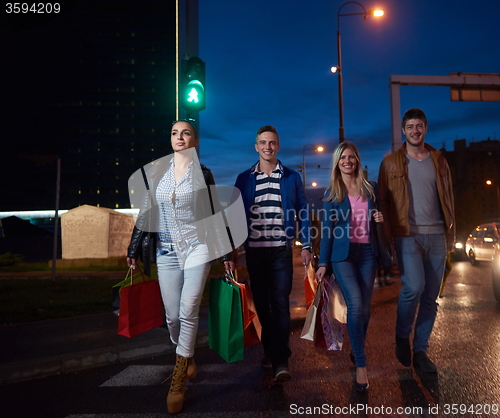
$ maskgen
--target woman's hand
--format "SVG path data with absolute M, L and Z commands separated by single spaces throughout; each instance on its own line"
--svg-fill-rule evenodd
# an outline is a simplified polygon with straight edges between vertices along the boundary
M 130 267 L 131 265 L 134 270 L 136 267 L 136 260 L 137 259 L 128 257 L 126 258 L 127 262 L 127 266 Z
M 316 272 L 316 278 L 318 282 L 321 282 L 323 280 L 326 273 L 326 267 L 322 266 L 321 268 L 320 266 Z
M 383 223 L 384 221 L 382 212 L 378 211 L 374 211 L 373 216 L 375 222 L 379 223 Z
M 233 272 L 237 271 L 235 269 L 235 263 L 232 261 L 224 261 L 224 266 L 227 273 Z

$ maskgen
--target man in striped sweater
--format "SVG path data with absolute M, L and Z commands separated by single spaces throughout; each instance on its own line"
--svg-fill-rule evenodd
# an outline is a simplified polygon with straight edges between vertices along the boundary
M 273 126 L 267 125 L 257 130 L 255 149 L 259 154 L 259 160 L 255 165 L 238 176 L 235 186 L 240 190 L 244 204 L 248 228 L 248 238 L 245 243 L 246 253 L 246 264 L 248 269 L 252 293 L 259 318 L 262 325 L 262 342 L 265 354 L 261 367 L 273 369 L 273 381 L 279 383 L 289 380 L 291 376 L 288 366 L 288 360 L 291 354 L 289 346 L 290 322 L 289 296 L 291 291 L 293 274 L 292 245 L 295 239 L 300 238 L 303 244 L 301 253 L 303 263 L 306 267 L 311 261 L 310 218 L 307 201 L 299 174 L 283 165 L 277 158 L 280 145 L 278 133 Z M 299 230 L 295 227 L 298 222 Z

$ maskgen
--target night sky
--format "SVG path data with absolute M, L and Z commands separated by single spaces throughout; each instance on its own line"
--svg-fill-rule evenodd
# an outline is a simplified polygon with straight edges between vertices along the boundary
M 199 0 L 199 57 L 206 61 L 207 106 L 200 114 L 201 142 L 201 161 L 212 170 L 218 184 L 233 185 L 238 174 L 257 162 L 258 156 L 254 149 L 255 133 L 260 126 L 271 124 L 277 128 L 281 139 L 281 149 L 278 155 L 284 164 L 296 170 L 302 162 L 304 146 L 308 181 L 317 181 L 320 187 L 327 186 L 332 152 L 338 141 L 339 115 L 338 92 L 338 75 L 330 73 L 330 68 L 337 64 L 337 14 L 344 1 L 336 0 Z M 365 9 L 384 8 L 384 17 L 344 16 L 340 18 L 342 41 L 345 137 L 358 145 L 370 179 L 377 179 L 380 162 L 392 146 L 389 81 L 390 75 L 411 75 L 446 76 L 454 72 L 475 73 L 500 73 L 500 34 L 498 27 L 500 0 L 362 0 Z M 401 87 L 401 113 L 412 107 L 421 107 L 426 113 L 430 124 L 426 141 L 435 147 L 453 150 L 453 140 L 465 138 L 467 143 L 500 138 L 500 103 L 451 102 L 449 87 L 408 87 Z M 347 4 L 341 13 L 357 13 L 363 10 L 358 4 Z M 324 145 L 327 151 L 322 154 L 313 153 L 313 145 Z
M 245 1 L 211 0 L 199 2 L 200 44 L 199 56 L 207 62 L 207 108 L 200 113 L 202 139 L 201 160 L 213 170 L 218 183 L 233 184 L 237 174 L 257 161 L 258 156 L 253 147 L 256 131 L 261 125 L 271 124 L 276 126 L 281 138 L 280 160 L 294 170 L 302 163 L 303 147 L 307 144 L 322 144 L 328 148 L 325 156 L 306 149 L 307 181 L 317 180 L 323 188 L 328 182 L 329 170 L 317 170 L 317 165 L 330 168 L 331 152 L 338 143 L 339 112 L 337 75 L 330 72 L 330 67 L 337 64 L 337 14 L 344 1 L 320 0 L 259 0 Z M 342 41 L 345 139 L 354 140 L 360 149 L 363 165 L 368 167 L 369 179 L 377 179 L 379 163 L 391 146 L 391 131 L 389 81 L 390 75 L 433 75 L 446 76 L 453 72 L 500 73 L 500 33 L 498 29 L 500 0 L 368 0 L 361 2 L 367 10 L 380 7 L 385 10 L 385 17 L 344 16 L 340 18 Z M 429 119 L 427 142 L 436 147 L 453 150 L 453 140 L 466 138 L 468 142 L 500 138 L 500 103 L 450 102 L 450 89 L 446 87 L 408 87 L 401 87 L 401 114 L 411 107 L 421 107 Z M 363 10 L 359 5 L 349 4 L 342 9 L 342 13 L 356 13 Z

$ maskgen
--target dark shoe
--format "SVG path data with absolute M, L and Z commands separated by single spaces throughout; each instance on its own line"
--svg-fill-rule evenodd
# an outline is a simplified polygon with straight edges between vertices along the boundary
M 365 392 L 367 391 L 369 387 L 369 383 L 359 383 L 357 380 L 357 376 L 358 368 L 356 368 L 356 376 L 355 380 L 354 385 L 357 391 L 361 392 Z
M 264 369 L 270 369 L 272 368 L 272 364 L 268 357 L 266 356 L 264 356 L 263 360 L 262 358 L 261 367 Z
M 421 351 L 419 352 L 414 353 L 413 360 L 413 364 L 415 368 L 420 368 L 420 370 L 426 373 L 437 373 L 437 367 L 428 357 L 426 352 Z
M 276 371 L 273 379 L 273 383 L 283 383 L 290 380 L 292 377 L 290 372 L 287 366 L 285 365 L 281 365 L 276 368 Z
M 354 384 L 357 391 L 361 392 L 365 392 L 367 391 L 369 387 L 369 383 L 362 384 L 355 381 Z
M 411 350 L 410 345 L 409 338 L 403 338 L 396 336 L 396 348 L 395 352 L 397 358 L 402 365 L 406 367 L 411 367 Z

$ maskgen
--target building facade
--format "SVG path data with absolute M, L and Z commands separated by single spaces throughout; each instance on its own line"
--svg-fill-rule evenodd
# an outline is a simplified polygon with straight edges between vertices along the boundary
M 171 152 L 169 128 L 176 117 L 176 7 L 177 1 L 154 0 L 145 2 L 115 0 L 87 0 L 74 3 L 72 8 L 44 23 L 20 29 L 3 24 L 1 53 L 2 59 L 2 75 L 0 79 L 2 146 L 0 157 L 0 181 L 2 192 L 0 211 L 54 209 L 56 185 L 56 159 L 61 159 L 60 208 L 69 209 L 85 204 L 115 209 L 129 207 L 128 178 L 139 167 Z
M 466 139 L 454 140 L 454 151 L 441 150 L 448 161 L 452 175 L 455 200 L 455 206 L 457 229 L 457 234 L 466 237 L 475 226 L 493 219 L 500 219 L 500 140 L 488 140 L 467 143 Z

